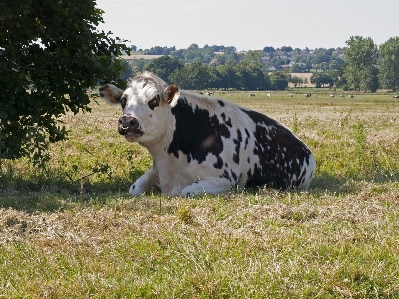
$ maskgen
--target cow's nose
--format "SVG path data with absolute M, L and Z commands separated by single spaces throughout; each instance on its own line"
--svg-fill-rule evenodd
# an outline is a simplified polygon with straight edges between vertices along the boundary
M 121 116 L 118 122 L 119 127 L 124 128 L 122 129 L 137 128 L 138 126 L 138 122 L 136 118 L 131 116 Z

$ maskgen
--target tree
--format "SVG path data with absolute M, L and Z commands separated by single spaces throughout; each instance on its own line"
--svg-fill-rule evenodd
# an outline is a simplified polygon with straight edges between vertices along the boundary
M 392 89 L 395 91 L 399 91 L 399 37 L 392 37 L 380 46 L 379 51 L 380 54 L 379 65 L 380 82 L 384 88 Z
M 297 76 L 290 76 L 289 81 L 289 82 L 293 84 L 296 89 L 297 85 L 299 85 L 303 84 L 303 79 Z
M 270 88 L 270 83 L 265 79 L 267 78 L 262 71 L 261 66 L 256 61 L 244 60 L 239 62 L 235 68 L 239 78 L 238 84 L 237 88 L 241 89 L 250 90 L 264 90 Z
M 15 158 L 23 156 L 32 156 L 35 162 L 45 161 L 48 156 L 46 149 L 49 143 L 67 139 L 67 131 L 58 118 L 68 111 L 75 113 L 91 110 L 88 106 L 90 100 L 85 90 L 101 81 L 111 81 L 116 79 L 123 68 L 120 60 L 116 58 L 124 51 L 129 54 L 131 50 L 118 38 L 114 39 L 110 37 L 110 33 L 99 32 L 96 28 L 103 21 L 102 17 L 103 11 L 95 7 L 95 0 L 42 0 L 39 5 L 35 0 L 1 0 L 0 6 L 0 158 Z M 125 83 L 120 80 L 120 87 Z
M 166 56 L 162 56 L 153 60 L 144 66 L 144 70 L 147 70 L 156 74 L 164 80 L 167 81 L 169 80 L 169 77 L 174 71 L 183 67 L 183 64 L 175 57 Z
M 345 43 L 349 46 L 344 53 L 344 56 L 347 61 L 344 70 L 344 76 L 347 83 L 347 87 L 352 90 L 368 90 L 374 93 L 378 87 L 378 81 L 377 77 L 378 71 L 376 67 L 377 59 L 377 47 L 371 38 L 364 38 L 360 36 L 351 36 L 350 39 Z
M 324 73 L 314 72 L 310 78 L 310 82 L 313 84 L 315 84 L 316 88 L 320 88 L 325 86 L 323 85 L 327 85 L 331 88 L 334 84 L 334 81 L 332 75 L 327 72 L 328 73 L 322 72 Z
M 207 88 L 215 87 L 215 83 L 218 79 L 215 72 L 211 71 L 213 68 L 205 65 L 200 62 L 197 62 L 193 64 L 183 68 L 177 70 L 169 76 L 171 82 L 185 89 L 197 89 L 201 90 Z
M 272 83 L 272 88 L 278 90 L 285 90 L 288 86 L 288 80 L 286 76 L 283 72 L 277 71 L 279 72 L 274 72 L 270 75 L 271 85 Z
M 293 50 L 293 48 L 289 46 L 288 47 L 286 46 L 282 46 L 280 49 L 281 51 L 286 52 L 292 52 Z
M 267 46 L 263 48 L 263 52 L 267 53 L 271 53 L 275 52 L 275 51 L 274 47 L 271 47 Z
M 127 60 L 121 59 L 120 62 L 124 69 L 125 70 L 121 70 L 120 73 L 119 78 L 125 81 L 126 81 L 134 75 L 134 70 L 131 66 Z

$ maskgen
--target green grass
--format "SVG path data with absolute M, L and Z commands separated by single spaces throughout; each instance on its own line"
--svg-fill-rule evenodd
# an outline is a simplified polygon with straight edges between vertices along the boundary
M 247 93 L 221 93 L 217 95 L 271 116 L 290 128 L 310 146 L 316 156 L 317 172 L 308 192 L 281 192 L 266 189 L 238 190 L 215 196 L 206 195 L 194 198 L 168 197 L 155 193 L 134 199 L 126 194 L 130 184 L 153 164 L 148 152 L 136 144 L 128 144 L 116 133 L 116 121 L 121 111 L 101 103 L 92 105 L 93 114 L 64 117 L 72 136 L 70 140 L 53 146 L 50 150 L 52 159 L 45 169 L 33 168 L 28 160 L 0 161 L 0 298 L 399 298 L 399 102 L 384 94 L 357 94 L 354 99 L 329 99 L 329 92 L 312 99 L 305 99 L 301 91 L 289 99 L 288 92 L 272 93 L 271 99 L 257 92 L 255 98 L 249 98 Z

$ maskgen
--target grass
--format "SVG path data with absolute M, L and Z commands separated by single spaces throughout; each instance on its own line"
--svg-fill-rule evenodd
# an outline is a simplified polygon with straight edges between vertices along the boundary
M 130 197 L 126 194 L 130 184 L 153 164 L 145 148 L 125 142 L 117 133 L 115 124 L 120 111 L 109 106 L 93 104 L 92 114 L 66 116 L 64 120 L 71 131 L 70 140 L 53 146 L 50 150 L 53 159 L 46 169 L 35 169 L 25 160 L 3 161 L 0 170 L 0 298 L 399 298 L 399 139 L 399 102 L 384 94 L 359 94 L 353 99 L 329 99 L 329 92 L 308 100 L 298 93 L 289 99 L 288 93 L 272 93 L 271 99 L 258 92 L 253 99 L 242 93 L 222 93 L 218 95 L 271 116 L 289 127 L 312 148 L 317 160 L 317 172 L 308 192 L 281 192 L 267 189 L 237 190 L 216 196 L 206 195 L 194 198 L 167 197 L 156 193 L 137 198 Z

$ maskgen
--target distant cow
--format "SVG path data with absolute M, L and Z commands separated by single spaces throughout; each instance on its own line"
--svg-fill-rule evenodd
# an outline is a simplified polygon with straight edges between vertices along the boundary
M 393 95 L 393 99 L 398 99 L 399 97 L 398 95 L 394 96 Z
M 349 97 L 350 98 L 354 98 L 354 95 L 350 94 Z
M 255 94 L 252 93 L 248 96 L 251 97 L 255 97 Z
M 289 97 L 293 97 L 293 94 L 289 94 Z
M 269 93 L 266 94 L 267 97 L 271 97 L 271 94 Z
M 334 94 L 330 94 L 330 98 L 334 98 Z
M 148 149 L 153 158 L 153 166 L 130 187 L 129 193 L 138 196 L 157 186 L 164 194 L 189 196 L 205 193 L 215 194 L 238 188 L 264 186 L 281 190 L 306 190 L 311 182 L 316 166 L 314 157 L 309 148 L 288 129 L 276 121 L 260 113 L 239 106 L 223 99 L 208 98 L 180 89 L 174 85 L 167 86 L 164 81 L 151 73 L 145 72 L 131 79 L 128 88 L 124 91 L 112 85 L 105 85 L 100 88 L 100 96 L 110 104 L 121 105 L 123 112 L 118 121 L 118 131 L 129 142 L 137 142 Z
M 339 97 L 341 98 L 345 98 L 345 95 L 344 94 L 340 94 Z
M 311 93 L 306 93 L 308 94 L 304 94 L 305 98 L 310 98 L 311 97 Z

